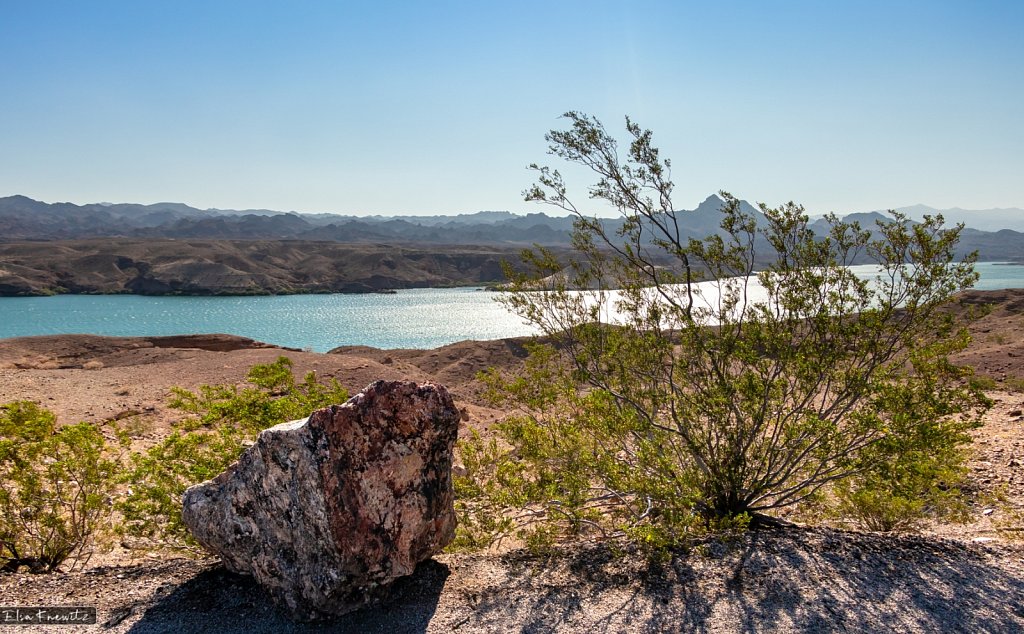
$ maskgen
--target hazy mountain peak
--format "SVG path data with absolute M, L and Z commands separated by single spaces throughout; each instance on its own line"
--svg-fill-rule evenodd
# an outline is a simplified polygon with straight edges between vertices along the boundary
M 9 196 L 0 198 L 0 201 L 8 202 L 19 202 L 23 203 L 28 202 L 35 203 L 40 202 L 23 195 L 17 194 Z
M 959 208 L 939 209 L 922 204 L 897 208 L 897 211 L 907 214 L 910 219 L 921 221 L 925 215 L 933 216 L 941 214 L 947 224 L 963 223 L 968 228 L 991 232 L 1003 229 L 1009 229 L 1017 231 L 1024 231 L 1024 209 L 1012 208 L 977 209 L 973 210 Z
M 872 211 L 870 212 L 859 212 L 848 214 L 841 219 L 845 222 L 859 222 L 863 227 L 867 228 L 873 226 L 876 221 L 887 222 L 894 222 L 893 215 L 880 211 Z

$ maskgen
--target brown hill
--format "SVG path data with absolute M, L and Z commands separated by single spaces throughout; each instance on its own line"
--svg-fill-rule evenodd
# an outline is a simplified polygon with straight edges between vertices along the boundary
M 426 248 L 389 245 L 363 245 L 326 242 L 275 240 L 246 240 L 97 239 L 47 242 L 0 243 L 0 296 L 35 295 L 62 293 L 131 293 L 149 295 L 234 295 L 344 292 L 370 292 L 390 289 L 485 284 L 504 281 L 502 261 L 518 262 L 516 251 L 508 248 L 463 246 Z

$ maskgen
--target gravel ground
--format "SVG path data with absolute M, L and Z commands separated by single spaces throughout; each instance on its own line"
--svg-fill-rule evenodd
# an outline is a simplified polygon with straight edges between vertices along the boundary
M 137 565 L 96 568 L 83 573 L 48 575 L 5 575 L 0 582 L 0 604 L 81 604 L 98 606 L 99 625 L 40 628 L 32 631 L 161 633 L 166 632 L 349 632 L 393 634 L 419 632 L 651 632 L 674 631 L 715 632 L 936 632 L 1024 632 L 1024 547 L 1011 544 L 982 545 L 932 537 L 900 537 L 820 529 L 794 528 L 754 532 L 729 542 L 713 541 L 661 565 L 632 554 L 614 554 L 602 545 L 583 545 L 544 559 L 517 552 L 499 556 L 444 555 L 421 565 L 414 576 L 398 581 L 379 605 L 321 623 L 295 625 L 250 579 L 229 573 L 213 561 L 178 559 Z M 12 626 L 3 631 L 26 631 Z

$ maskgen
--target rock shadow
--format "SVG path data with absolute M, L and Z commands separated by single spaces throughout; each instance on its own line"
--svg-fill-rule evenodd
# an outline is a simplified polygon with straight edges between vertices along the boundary
M 250 577 L 232 573 L 220 566 L 200 573 L 156 600 L 128 630 L 132 634 L 151 634 L 171 632 L 216 632 L 226 634 L 303 633 L 416 634 L 425 632 L 437 608 L 441 593 L 450 574 L 449 567 L 434 560 L 428 560 L 418 565 L 413 574 L 397 580 L 384 590 L 372 605 L 348 614 L 309 623 L 298 623 L 291 620 L 287 611 L 277 606 L 266 591 Z M 127 612 L 113 617 L 122 619 L 128 616 Z

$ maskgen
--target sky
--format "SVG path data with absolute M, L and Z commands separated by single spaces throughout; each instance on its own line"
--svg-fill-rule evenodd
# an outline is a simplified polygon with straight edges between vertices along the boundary
M 654 133 L 655 144 L 672 160 L 676 207 L 692 208 L 716 190 L 772 205 L 798 201 L 811 213 L 867 211 L 922 203 L 937 208 L 1024 208 L 1024 2 L 947 1 L 613 1 L 418 2 L 96 1 L 0 0 L 0 196 L 21 194 L 49 202 L 183 202 L 197 207 L 361 214 L 456 214 L 482 210 L 545 211 L 520 195 L 534 180 L 525 166 L 533 162 L 561 165 L 546 153 L 545 132 L 565 124 L 559 115 L 573 109 L 596 115 L 622 139 L 626 114 Z M 587 174 L 568 169 L 570 192 L 586 200 Z

